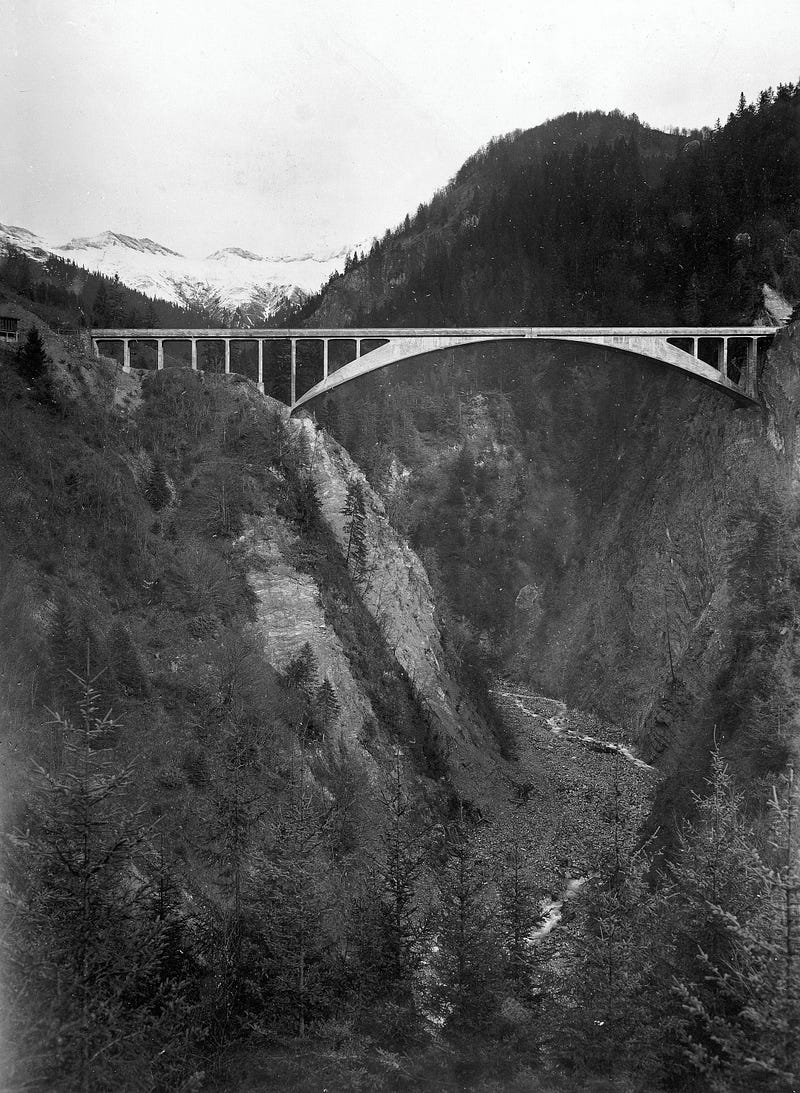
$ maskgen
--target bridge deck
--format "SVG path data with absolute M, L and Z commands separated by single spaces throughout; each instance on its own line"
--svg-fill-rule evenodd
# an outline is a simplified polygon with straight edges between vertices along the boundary
M 748 337 L 773 335 L 778 328 L 773 326 L 665 327 L 562 327 L 490 327 L 460 328 L 448 327 L 426 328 L 187 328 L 180 329 L 128 328 L 96 328 L 91 331 L 92 338 L 98 340 L 132 339 L 137 340 L 171 339 L 184 340 L 195 338 L 250 340 L 277 338 L 313 339 L 326 338 L 411 338 L 433 336 L 495 338 L 501 339 L 534 337 L 570 339 L 583 336 L 682 337 Z
M 101 342 L 122 341 L 124 371 L 131 370 L 131 343 L 157 342 L 158 369 L 165 367 L 164 344 L 174 341 L 191 342 L 191 368 L 198 368 L 198 343 L 220 341 L 224 344 L 226 374 L 231 370 L 232 343 L 255 342 L 258 350 L 258 388 L 264 392 L 264 344 L 276 340 L 288 341 L 291 345 L 289 403 L 292 410 L 335 388 L 371 372 L 409 359 L 470 344 L 523 340 L 556 340 L 588 344 L 663 363 L 722 389 L 736 400 L 752 402 L 756 400 L 758 339 L 774 335 L 777 327 L 694 326 L 642 327 L 481 327 L 459 328 L 189 328 L 185 329 L 121 328 L 96 328 L 90 333 L 98 356 Z M 298 348 L 307 342 L 322 343 L 322 377 L 298 394 Z M 354 343 L 354 358 L 330 368 L 329 346 L 341 342 Z M 730 368 L 729 342 L 733 342 L 732 356 L 741 356 L 741 348 L 735 342 L 746 342 L 746 358 Z

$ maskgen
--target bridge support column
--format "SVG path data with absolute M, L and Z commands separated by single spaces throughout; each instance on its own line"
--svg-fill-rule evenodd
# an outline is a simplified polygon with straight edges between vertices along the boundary
M 751 337 L 748 342 L 747 353 L 744 376 L 744 390 L 747 395 L 755 399 L 757 396 L 757 357 L 758 339 L 755 337 Z
M 92 338 L 91 341 L 93 350 L 95 357 L 99 358 L 100 356 L 98 339 Z
M 359 359 L 361 356 L 361 348 L 362 338 L 356 338 L 356 359 Z
M 698 359 L 699 345 L 699 337 L 692 337 L 693 347 L 693 356 Z
M 197 371 L 198 365 L 197 338 L 191 338 L 191 366 L 192 370 Z
M 163 370 L 164 366 L 164 344 L 163 339 L 157 339 L 157 370 Z
M 261 394 L 264 394 L 263 369 L 263 349 L 264 345 L 263 340 L 259 339 L 258 342 L 258 376 L 257 385 Z
M 727 379 L 727 337 L 722 337 L 717 348 L 717 368 L 723 378 Z
M 131 368 L 130 361 L 130 339 L 123 339 L 123 372 L 129 373 Z
M 323 380 L 327 380 L 329 372 L 329 341 L 327 338 L 323 340 Z
M 226 375 L 230 373 L 230 339 L 227 337 L 224 341 L 225 347 L 225 357 L 224 370 Z
M 296 399 L 296 351 L 297 341 L 293 338 L 291 341 L 291 366 L 290 389 L 290 406 L 294 406 Z

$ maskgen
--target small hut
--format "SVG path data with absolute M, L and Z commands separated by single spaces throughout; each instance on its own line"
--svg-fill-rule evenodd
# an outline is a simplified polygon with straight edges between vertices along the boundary
M 0 341 L 11 342 L 17 342 L 19 338 L 18 330 L 19 320 L 15 317 L 0 314 Z

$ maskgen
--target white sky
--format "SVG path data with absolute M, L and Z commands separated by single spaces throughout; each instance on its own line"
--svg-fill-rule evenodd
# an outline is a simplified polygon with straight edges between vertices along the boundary
M 530 126 L 569 110 L 620 108 L 657 127 L 710 125 L 734 110 L 741 90 L 751 101 L 762 88 L 800 79 L 800 2 L 794 0 L 419 0 L 5 0 L 0 0 L 0 222 L 25 226 L 57 242 L 107 229 L 148 236 L 185 253 L 199 255 L 233 244 L 271 255 L 324 251 L 379 235 L 449 179 L 464 159 L 494 135 Z

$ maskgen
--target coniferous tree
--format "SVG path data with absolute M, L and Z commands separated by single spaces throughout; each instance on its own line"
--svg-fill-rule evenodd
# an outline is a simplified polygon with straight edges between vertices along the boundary
M 153 460 L 145 489 L 145 496 L 153 508 L 157 511 L 165 507 L 172 499 L 172 494 L 164 465 L 160 456 L 156 455 Z
M 256 847 L 264 837 L 262 820 L 266 810 L 263 789 L 250 774 L 251 748 L 235 717 L 227 717 L 221 738 L 219 772 L 213 786 L 213 812 L 209 829 L 211 859 L 215 865 L 217 897 L 207 909 L 207 925 L 205 931 L 205 957 L 213 973 L 213 991 L 208 998 L 206 1010 L 210 1039 L 219 1048 L 234 1040 L 263 1005 L 263 960 L 256 909 L 260 876 Z
M 768 892 L 752 828 L 746 817 L 742 794 L 735 786 L 732 774 L 718 752 L 714 751 L 708 796 L 698 801 L 698 819 L 682 833 L 679 854 L 670 869 L 671 881 L 670 906 L 678 969 L 674 990 L 684 1012 L 674 1023 L 677 1038 L 676 1051 L 670 1055 L 667 1041 L 665 1064 L 679 1074 L 696 1076 L 711 1084 L 732 1080 L 736 1068 L 727 1033 L 748 1005 L 739 992 L 740 985 L 725 972 L 742 957 L 740 939 L 743 931 L 759 929 Z
M 426 858 L 426 838 L 414 806 L 404 785 L 400 758 L 397 754 L 388 785 L 383 795 L 386 814 L 378 845 L 372 859 L 364 900 L 360 962 L 362 974 L 366 977 L 368 993 L 398 996 L 410 1003 L 413 984 L 422 959 L 422 940 L 427 927 L 420 907 L 419 886 Z
M 436 980 L 433 990 L 434 1003 L 438 1008 L 447 1028 L 457 1035 L 489 1031 L 496 1016 L 499 994 L 500 946 L 488 864 L 475 839 L 461 821 L 450 834 L 447 860 L 440 875 L 440 905 L 435 952 L 432 965 Z
M 317 686 L 318 668 L 317 659 L 309 642 L 305 642 L 300 651 L 289 663 L 284 672 L 284 679 L 287 685 L 302 692 L 310 702 L 315 694 Z
M 600 877 L 592 880 L 584 904 L 584 911 L 575 928 L 575 961 L 567 990 L 562 992 L 556 1021 L 558 1052 L 565 1050 L 571 1065 L 591 1074 L 610 1074 L 618 1070 L 645 1071 L 650 1059 L 660 1050 L 659 1032 L 669 1010 L 669 991 L 665 983 L 671 968 L 671 940 L 662 915 L 663 907 L 651 898 L 647 876 L 649 863 L 643 853 L 627 860 L 620 869 L 612 853 Z
M 333 963 L 332 942 L 326 920 L 335 900 L 328 881 L 327 826 L 317 804 L 302 747 L 293 752 L 290 773 L 284 796 L 268 819 L 267 849 L 259 864 L 261 882 L 259 905 L 266 946 L 265 964 L 267 997 L 264 1004 L 275 1028 L 303 1037 L 312 1021 L 328 1012 Z
M 322 736 L 335 724 L 340 712 L 340 705 L 335 690 L 326 675 L 314 695 L 313 712 L 313 720 Z
M 356 579 L 361 579 L 366 576 L 368 568 L 368 557 L 365 496 L 363 483 L 359 479 L 353 478 L 348 482 L 344 511 L 344 533 L 346 542 L 345 561 L 351 568 Z
M 791 771 L 774 786 L 769 804 L 770 824 L 765 846 L 740 817 L 727 815 L 731 800 L 727 772 L 716 768 L 715 775 L 728 799 L 723 817 L 727 826 L 735 821 L 739 838 L 733 863 L 727 855 L 723 867 L 738 866 L 739 893 L 714 885 L 705 895 L 711 944 L 697 946 L 698 973 L 692 982 L 682 978 L 676 987 L 685 1012 L 682 1030 L 690 1069 L 718 1087 L 741 1093 L 761 1089 L 790 1093 L 800 1076 L 800 973 L 796 940 L 800 929 L 800 869 L 796 790 Z M 704 833 L 698 827 L 688 845 L 702 844 Z
M 41 335 L 35 326 L 30 326 L 25 341 L 20 346 L 17 353 L 17 369 L 22 377 L 36 389 L 39 394 L 47 394 L 49 377 L 48 368 L 50 360 L 45 350 L 44 343 Z
M 128 804 L 134 766 L 118 766 L 103 745 L 112 724 L 109 716 L 99 717 L 98 694 L 92 681 L 82 680 L 78 720 L 73 723 L 56 714 L 55 727 L 62 737 L 58 770 L 37 769 L 37 783 L 29 828 L 16 834 L 11 866 L 14 882 L 4 895 L 14 913 L 3 941 L 10 976 L 6 1001 L 10 1008 L 11 1047 L 21 1088 L 93 1092 L 119 1090 L 135 1070 L 142 1090 L 197 1088 L 191 1049 L 193 1012 L 184 983 L 169 974 L 161 962 L 167 943 L 164 920 L 150 913 L 153 887 L 144 879 L 152 849 L 142 816 Z

